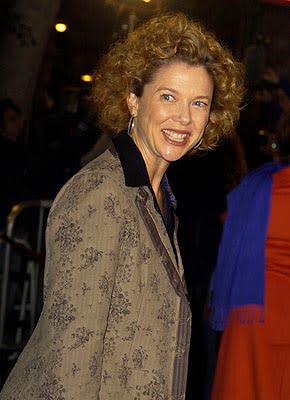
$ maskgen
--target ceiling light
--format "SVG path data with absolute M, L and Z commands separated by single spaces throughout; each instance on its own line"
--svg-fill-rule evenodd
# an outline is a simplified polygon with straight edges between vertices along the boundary
M 81 75 L 81 80 L 84 82 L 92 82 L 92 76 L 88 74 L 83 74 L 85 75 Z
M 55 26 L 56 31 L 62 33 L 66 31 L 67 29 L 67 25 L 63 23 L 56 23 Z

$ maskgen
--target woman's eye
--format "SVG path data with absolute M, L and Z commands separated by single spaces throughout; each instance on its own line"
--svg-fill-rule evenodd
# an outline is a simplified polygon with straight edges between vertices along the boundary
M 161 98 L 166 101 L 169 102 L 174 101 L 174 97 L 171 95 L 167 94 L 163 94 L 162 96 L 161 94 Z
M 198 107 L 207 107 L 208 104 L 206 102 L 199 100 L 198 100 L 194 102 L 194 106 L 195 105 Z

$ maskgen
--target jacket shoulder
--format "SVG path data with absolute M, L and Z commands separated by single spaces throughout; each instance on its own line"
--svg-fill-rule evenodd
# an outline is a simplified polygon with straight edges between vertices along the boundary
M 122 168 L 119 159 L 112 154 L 110 150 L 106 150 L 103 154 L 93 160 L 72 177 L 61 189 L 57 195 L 52 205 L 51 212 L 60 207 L 65 207 L 68 212 L 85 201 L 95 196 L 97 192 L 117 192 L 119 187 L 124 186 L 124 178 Z

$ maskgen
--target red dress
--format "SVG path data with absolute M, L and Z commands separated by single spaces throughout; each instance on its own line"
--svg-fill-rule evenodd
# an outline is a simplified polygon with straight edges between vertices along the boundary
M 290 400 L 290 167 L 273 174 L 272 199 L 270 217 L 267 235 L 266 250 L 265 314 L 265 323 L 243 324 L 234 319 L 225 329 L 222 338 L 218 358 L 211 400 Z

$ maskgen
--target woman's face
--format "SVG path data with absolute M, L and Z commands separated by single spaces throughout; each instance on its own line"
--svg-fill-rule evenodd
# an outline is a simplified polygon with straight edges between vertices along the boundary
M 192 66 L 182 62 L 177 62 L 160 67 L 155 74 L 152 81 L 144 86 L 143 94 L 140 98 L 131 93 L 127 99 L 129 110 L 135 117 L 135 125 L 132 131 L 132 137 L 144 158 L 147 167 L 154 168 L 161 164 L 166 167 L 171 162 L 179 159 L 195 146 L 202 136 L 208 122 L 213 94 L 213 82 L 209 74 L 203 66 Z

